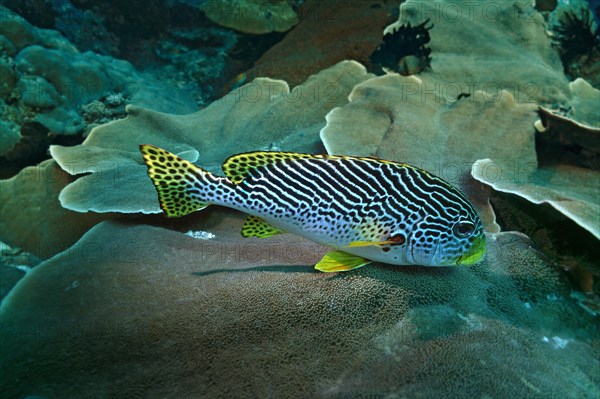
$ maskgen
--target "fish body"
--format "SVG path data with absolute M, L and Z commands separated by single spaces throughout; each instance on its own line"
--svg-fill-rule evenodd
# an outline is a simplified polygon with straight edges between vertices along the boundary
M 169 218 L 182 216 L 212 204 L 225 206 L 250 214 L 241 233 L 246 236 L 264 237 L 283 232 L 290 232 L 334 248 L 316 267 L 323 271 L 338 271 L 349 270 L 376 261 L 398 265 L 446 266 L 474 264 L 483 259 L 486 247 L 482 224 L 472 204 L 461 192 L 443 180 L 413 166 L 372 158 L 304 154 L 280 152 L 256 152 L 234 155 L 223 164 L 224 177 L 216 176 L 162 149 L 149 145 L 141 145 L 140 149 L 148 168 L 148 173 L 158 192 L 161 208 Z

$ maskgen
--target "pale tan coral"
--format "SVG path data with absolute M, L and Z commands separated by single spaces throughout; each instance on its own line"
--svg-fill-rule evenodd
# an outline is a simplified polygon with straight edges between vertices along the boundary
M 431 40 L 428 46 L 432 51 L 431 71 L 422 73 L 426 75 L 432 74 L 442 81 L 461 87 L 464 92 L 472 93 L 476 90 L 488 91 L 497 93 L 501 90 L 509 91 L 519 102 L 535 102 L 546 104 L 566 101 L 568 97 L 568 81 L 562 71 L 562 65 L 557 52 L 551 45 L 551 41 L 547 34 L 543 17 L 535 11 L 533 2 L 513 0 L 499 2 L 492 0 L 474 2 L 467 0 L 442 0 L 433 2 L 428 0 L 408 0 L 400 5 L 399 20 L 385 29 L 387 33 L 402 24 L 410 23 L 415 26 L 428 19 L 434 26 L 429 32 Z
M 64 171 L 71 175 L 91 174 L 90 177 L 77 179 L 63 189 L 58 198 L 62 206 L 66 209 L 81 212 L 108 212 L 103 204 L 119 202 L 122 206 L 118 209 L 120 213 L 154 213 L 156 212 L 144 212 L 149 209 L 154 210 L 157 205 L 156 193 L 153 186 L 147 184 L 148 177 L 137 153 L 88 145 L 81 145 L 73 147 L 51 146 L 50 153 Z M 198 152 L 191 149 L 187 151 L 175 152 L 178 156 L 191 162 L 198 160 Z M 127 200 L 123 201 L 124 196 Z
M 298 23 L 298 17 L 295 11 L 287 0 L 210 0 L 205 2 L 200 7 L 209 19 L 223 26 L 237 30 L 245 33 L 262 34 L 272 32 L 285 32 Z
M 600 91 L 592 86 L 584 79 L 579 78 L 569 84 L 569 88 L 571 93 L 572 99 L 571 104 L 570 117 L 579 123 L 593 128 L 600 129 L 600 114 L 598 110 L 600 103 Z
M 536 204 L 548 203 L 600 239 L 600 205 L 598 201 L 600 197 L 600 173 L 589 169 L 568 165 L 560 165 L 547 166 L 537 169 L 533 175 L 523 180 L 515 180 L 503 178 L 497 172 L 503 169 L 490 159 L 482 159 L 473 164 L 472 173 L 474 178 L 491 186 L 496 190 L 518 195 Z
M 576 146 L 582 149 L 579 154 L 570 156 L 576 160 L 566 158 L 567 151 L 545 155 L 543 151 L 539 154 L 541 165 L 537 168 L 531 168 L 532 175 L 521 174 L 520 178 L 500 173 L 506 167 L 498 163 L 496 154 L 484 159 L 478 160 L 472 167 L 472 177 L 500 191 L 515 194 L 537 204 L 547 203 L 590 232 L 596 237 L 600 237 L 600 173 L 597 169 L 597 158 L 600 153 L 600 117 L 597 111 L 597 106 L 600 102 L 600 91 L 592 87 L 581 78 L 569 85 L 572 95 L 569 117 L 556 114 L 543 108 L 539 110 L 540 119 L 535 124 L 541 142 L 549 142 L 558 147 Z
M 552 186 L 550 182 L 543 182 L 554 169 L 548 169 L 535 175 L 538 165 L 534 139 L 535 112 L 538 104 L 562 104 L 575 119 L 592 127 L 599 125 L 597 111 L 600 93 L 581 79 L 569 84 L 563 74 L 558 56 L 550 45 L 541 16 L 526 4 L 519 2 L 485 2 L 451 1 L 431 2 L 419 0 L 410 0 L 400 6 L 400 20 L 386 29 L 391 30 L 403 23 L 419 24 L 429 17 L 435 26 L 431 29 L 432 69 L 415 76 L 406 78 L 394 74 L 369 80 L 355 87 L 350 96 L 350 103 L 329 113 L 327 126 L 320 133 L 328 151 L 339 154 L 370 155 L 415 164 L 461 187 L 476 204 L 490 232 L 499 231 L 487 201 L 487 190 L 474 182 L 470 175 L 473 162 L 487 158 L 494 159 L 494 164 L 486 163 L 488 170 L 477 172 L 477 179 L 503 191 L 516 192 L 519 186 L 538 179 L 541 185 Z M 590 231 L 600 224 L 596 199 L 600 193 L 596 173 L 582 170 L 580 177 L 571 169 L 562 168 L 562 177 L 556 178 L 566 184 L 560 191 L 556 185 L 550 191 L 530 184 L 523 196 L 538 203 L 547 201 Z M 582 134 L 576 137 L 585 147 L 597 152 L 597 134 L 590 135 L 588 129 L 585 143 L 581 142 Z M 585 181 L 589 183 L 580 190 L 576 189 Z M 575 185 L 567 184 L 572 175 Z
M 64 187 L 74 179 L 58 167 L 56 162 L 49 160 L 35 167 L 27 167 L 18 174 L 10 179 L 0 181 L 0 240 L 43 258 L 48 258 L 68 248 L 74 243 L 91 227 L 100 221 L 114 216 L 109 214 L 101 215 L 93 213 L 82 214 L 63 209 L 58 200 L 58 194 Z

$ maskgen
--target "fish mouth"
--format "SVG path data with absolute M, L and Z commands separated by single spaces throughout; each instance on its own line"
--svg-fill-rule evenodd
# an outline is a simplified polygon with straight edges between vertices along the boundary
M 467 254 L 459 256 L 456 260 L 456 265 L 473 265 L 482 261 L 486 254 L 486 242 L 485 235 L 482 234 L 481 236 L 477 237 Z

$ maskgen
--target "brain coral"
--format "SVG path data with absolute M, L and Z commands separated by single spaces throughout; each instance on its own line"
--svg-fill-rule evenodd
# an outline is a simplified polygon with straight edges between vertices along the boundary
M 598 346 L 592 338 L 597 329 L 568 297 L 558 273 L 547 266 L 523 240 L 513 234 L 501 234 L 490 240 L 490 258 L 480 266 L 450 270 L 375 265 L 340 275 L 314 274 L 310 265 L 321 256 L 325 249 L 295 236 L 280 236 L 267 242 L 239 237 L 242 220 L 229 212 L 208 213 L 195 228 L 211 230 L 217 238 L 202 241 L 165 228 L 104 222 L 91 230 L 73 248 L 35 268 L 23 278 L 0 306 L 4 346 L 13 348 L 0 359 L 0 373 L 12 383 L 2 385 L 2 397 L 20 397 L 33 393 L 46 396 L 131 397 L 167 396 L 206 397 L 345 397 L 352 395 L 434 396 L 443 393 L 455 397 L 484 392 L 521 397 L 555 395 L 587 397 L 598 395 Z

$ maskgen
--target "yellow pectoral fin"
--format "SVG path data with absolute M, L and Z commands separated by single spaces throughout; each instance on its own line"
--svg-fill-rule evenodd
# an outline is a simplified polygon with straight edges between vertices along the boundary
M 359 247 L 372 246 L 376 246 L 392 244 L 398 244 L 398 242 L 397 241 L 393 241 L 389 240 L 391 241 L 381 241 L 377 242 L 367 241 L 356 241 L 349 243 L 349 244 L 345 246 L 349 248 L 352 247 Z
M 340 251 L 333 251 L 326 254 L 320 262 L 315 265 L 315 269 L 324 272 L 336 272 L 352 270 L 369 264 L 371 261 L 355 255 Z
M 243 237 L 253 237 L 264 238 L 279 234 L 285 232 L 273 226 L 272 226 L 263 220 L 255 216 L 248 216 L 245 221 L 241 232 Z

